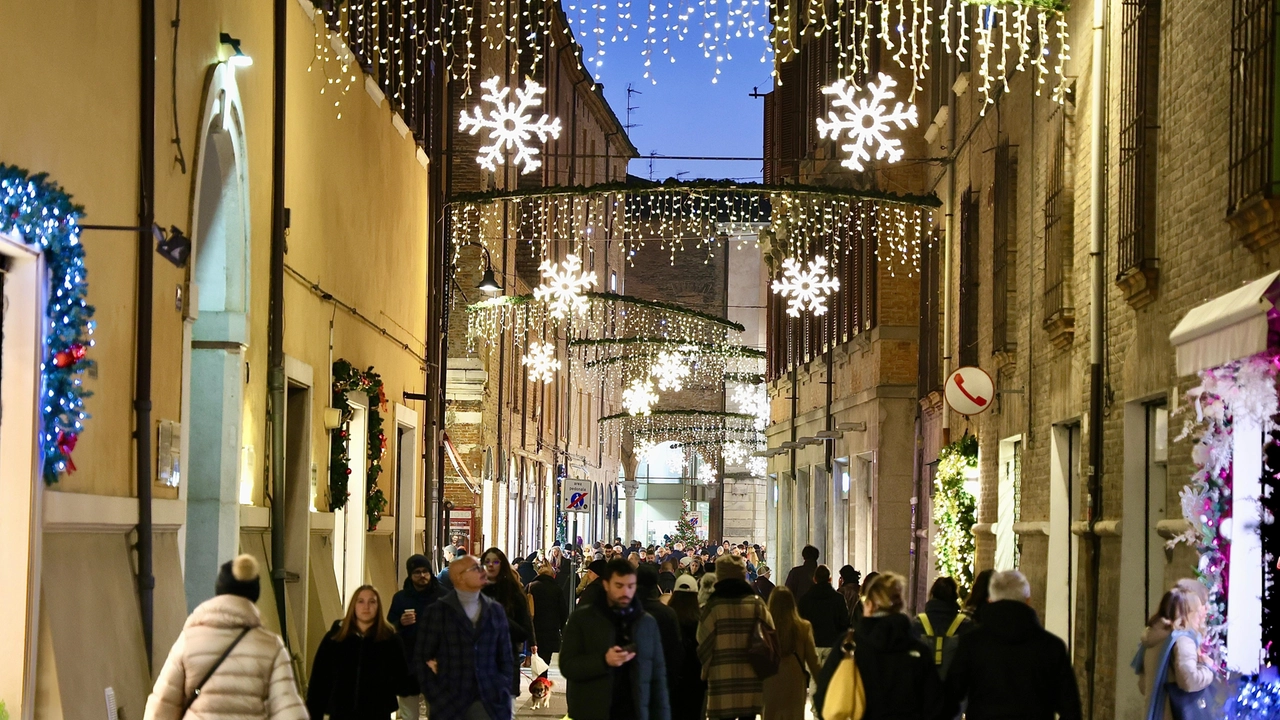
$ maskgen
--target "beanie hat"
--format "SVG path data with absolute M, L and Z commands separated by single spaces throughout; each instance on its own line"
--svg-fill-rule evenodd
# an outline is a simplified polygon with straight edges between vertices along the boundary
M 656 566 L 649 564 L 642 564 L 636 569 L 637 583 L 638 587 L 651 588 L 658 587 L 658 570 Z
M 693 559 L 691 556 L 686 555 L 680 559 L 679 563 L 682 568 L 687 568 L 692 565 Z
M 260 593 L 259 570 L 257 561 L 251 555 L 240 555 L 234 559 L 223 564 L 218 574 L 215 585 L 215 595 L 235 595 L 256 603 Z
M 745 580 L 746 576 L 746 568 L 745 561 L 739 556 L 730 555 L 726 554 L 719 557 L 715 563 L 715 573 L 716 577 L 722 580 L 729 579 L 736 579 Z
M 682 575 L 677 580 L 672 592 L 698 592 L 698 582 L 692 575 Z
M 416 569 L 426 569 L 428 573 L 433 573 L 432 568 L 429 560 L 423 554 L 414 554 L 409 557 L 406 562 L 406 569 L 408 574 L 412 574 Z
M 607 569 L 607 563 L 602 559 L 597 559 L 590 563 L 587 569 L 598 577 L 603 577 Z

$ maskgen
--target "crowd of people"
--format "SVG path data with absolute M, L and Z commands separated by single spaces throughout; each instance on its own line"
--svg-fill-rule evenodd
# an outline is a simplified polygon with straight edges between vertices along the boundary
M 438 575 L 422 554 L 408 558 L 406 580 L 387 605 L 373 585 L 359 587 L 316 651 L 304 699 L 296 690 L 289 653 L 279 637 L 262 628 L 257 608 L 259 573 L 253 558 L 244 555 L 222 566 L 215 597 L 194 610 L 160 672 L 144 720 L 221 716 L 285 720 L 386 720 L 394 713 L 402 720 L 511 720 L 523 684 L 536 699 L 552 691 L 549 669 L 558 663 L 570 717 L 576 720 L 669 720 L 734 719 L 797 720 L 811 715 L 827 720 L 899 718 L 920 720 L 1081 717 L 1081 701 L 1066 644 L 1043 628 L 1029 601 L 1031 587 L 1019 571 L 982 572 L 965 598 L 953 578 L 937 578 L 921 614 L 906 614 L 904 578 L 892 572 L 862 574 L 847 565 L 834 574 L 811 545 L 776 587 L 762 545 L 728 543 L 694 548 L 675 542 L 649 547 L 617 542 L 557 546 L 511 561 L 501 549 L 491 547 L 477 558 L 456 547 L 447 548 L 447 563 Z M 1149 719 L 1199 717 L 1216 675 L 1200 648 L 1207 597 L 1197 582 L 1184 580 L 1166 594 L 1132 663 L 1150 703 Z

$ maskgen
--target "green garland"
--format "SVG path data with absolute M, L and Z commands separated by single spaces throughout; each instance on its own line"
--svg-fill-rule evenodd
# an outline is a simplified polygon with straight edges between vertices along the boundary
M 347 393 L 354 391 L 364 392 L 368 398 L 367 425 L 367 461 L 365 510 L 368 530 L 374 531 L 389 503 L 376 481 L 382 473 L 382 459 L 385 453 L 387 440 L 383 428 L 381 410 L 386 407 L 386 397 L 381 376 L 370 367 L 362 372 L 344 359 L 338 359 L 333 365 L 332 407 L 341 411 L 341 424 L 331 438 L 330 461 L 330 511 L 346 507 L 349 497 L 349 477 L 351 473 L 348 438 L 350 422 L 354 414 L 347 399 Z
M 679 416 L 750 420 L 754 423 L 755 417 L 748 414 L 730 412 L 699 410 L 652 410 L 646 417 Z M 622 412 L 600 418 L 599 422 L 635 417 L 626 412 Z
M 1009 6 L 1028 7 L 1050 12 L 1065 13 L 1068 9 L 1068 4 L 1059 0 L 964 0 L 964 4 L 995 7 Z
M 976 436 L 967 435 L 941 449 L 934 483 L 933 518 L 938 530 L 933 542 L 938 572 L 954 579 L 966 596 L 974 584 L 975 546 L 972 528 L 976 521 L 976 500 L 964 487 L 967 473 L 977 468 L 978 444 Z
M 568 346 L 576 347 L 622 346 L 640 344 L 648 344 L 672 346 L 679 348 L 688 347 L 698 350 L 698 354 L 765 359 L 766 352 L 730 343 L 703 343 L 670 338 L 648 337 L 632 337 L 628 338 L 607 338 L 570 340 Z M 593 362 L 606 362 L 602 360 Z
M 633 296 L 612 293 L 588 291 L 581 294 L 592 300 L 603 300 L 617 302 L 658 309 L 697 318 L 731 328 L 739 332 L 745 332 L 745 326 L 718 316 L 694 310 L 678 304 L 649 300 Z M 532 294 L 522 294 L 496 297 L 467 306 L 467 313 L 474 313 L 495 307 L 524 305 L 536 301 Z
M 453 197 L 450 204 L 485 204 L 507 200 L 528 199 L 539 197 L 560 197 L 602 195 L 612 193 L 645 194 L 657 191 L 690 191 L 737 192 L 752 194 L 787 194 L 800 197 L 819 197 L 855 200 L 876 200 L 930 207 L 940 207 L 942 203 L 936 195 L 918 195 L 802 185 L 769 185 L 758 183 L 742 183 L 726 180 L 708 180 L 680 181 L 669 179 L 660 183 L 626 181 L 585 186 L 558 187 L 552 190 L 540 188 L 512 191 L 495 191 L 459 194 Z M 1048 0 L 1025 0 L 1037 5 Z

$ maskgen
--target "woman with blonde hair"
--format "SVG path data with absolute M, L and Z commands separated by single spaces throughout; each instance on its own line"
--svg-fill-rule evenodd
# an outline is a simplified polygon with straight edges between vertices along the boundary
M 943 707 L 943 696 L 931 649 L 913 633 L 911 618 L 904 613 L 904 578 L 896 573 L 886 572 L 877 575 L 863 586 L 862 606 L 863 618 L 853 631 L 849 632 L 842 646 L 843 652 L 832 652 L 823 668 L 819 681 L 819 692 L 815 694 L 815 705 L 821 710 L 828 685 L 841 661 L 852 653 L 861 681 L 866 700 L 864 720 L 891 718 L 906 720 L 929 720 L 938 717 Z
M 344 618 L 336 622 L 320 644 L 313 662 L 306 703 L 310 717 L 319 719 L 327 715 L 333 720 L 384 720 L 398 709 L 398 696 L 417 695 L 418 689 L 409 672 L 401 639 L 385 618 L 385 612 L 379 592 L 372 585 L 363 585 L 353 593 Z
M 1139 682 L 1140 689 L 1148 698 L 1147 720 L 1161 720 L 1175 717 L 1174 707 L 1179 708 L 1178 717 L 1209 717 L 1212 694 L 1210 688 L 1215 678 L 1215 672 L 1200 647 L 1205 629 L 1207 606 L 1193 588 L 1180 584 L 1164 594 L 1156 614 L 1150 619 L 1142 637 L 1143 652 Z
M 803 720 L 810 676 L 818 673 L 821 668 L 817 657 L 812 627 L 810 623 L 799 616 L 794 594 L 784 586 L 775 589 L 768 602 L 768 610 L 773 619 L 777 635 L 779 656 L 781 660 L 778 673 L 764 681 L 764 693 L 763 720 Z

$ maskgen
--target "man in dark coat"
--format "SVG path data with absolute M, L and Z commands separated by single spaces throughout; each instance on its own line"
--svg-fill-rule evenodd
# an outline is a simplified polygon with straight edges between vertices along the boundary
M 533 619 L 534 635 L 538 640 L 537 655 L 550 665 L 553 653 L 559 651 L 561 643 L 561 634 L 568 615 L 568 608 L 551 564 L 545 561 L 539 568 L 538 577 L 528 585 L 528 592 L 533 601 Z
M 637 570 L 637 584 L 636 599 L 640 601 L 646 612 L 657 621 L 663 648 L 664 657 L 667 673 L 669 690 L 675 686 L 681 667 L 683 644 L 679 618 L 675 610 L 662 603 L 657 567 L 643 563 Z M 674 696 L 670 701 L 675 704 Z
M 802 550 L 802 564 L 792 568 L 788 574 L 784 584 L 795 596 L 798 604 L 813 585 L 813 576 L 818 565 L 819 551 L 815 546 L 807 545 Z
M 605 596 L 603 584 L 603 574 L 607 566 L 607 562 L 603 560 L 594 560 L 588 567 L 587 574 L 590 579 L 578 595 L 577 605 L 579 608 L 590 604 L 602 602 Z
M 958 714 L 960 702 L 967 698 L 966 717 L 970 720 L 988 720 L 996 718 L 1019 718 L 1027 720 L 1052 720 L 1056 716 L 1062 720 L 1080 720 L 1082 708 L 1075 676 L 1065 643 L 1042 627 L 1034 610 L 1027 605 L 1031 587 L 1020 572 L 1011 570 L 993 574 L 989 587 L 989 602 L 983 610 L 981 625 L 961 637 L 946 680 L 949 717 Z
M 538 559 L 538 555 L 535 551 L 526 557 L 518 560 L 515 568 L 520 580 L 522 587 L 527 587 L 537 576 L 537 572 L 536 563 Z
M 449 570 L 455 589 L 428 607 L 418 637 L 414 664 L 429 705 L 431 720 L 469 720 L 486 716 L 492 720 L 507 720 L 512 717 L 511 682 L 515 669 L 506 614 L 502 606 L 480 593 L 486 582 L 486 575 L 477 558 L 465 555 L 451 564 Z
M 824 565 L 820 565 L 815 568 L 812 586 L 798 604 L 799 615 L 812 624 L 815 645 L 821 662 L 825 660 L 832 648 L 837 646 L 848 630 L 850 617 L 849 610 L 844 597 L 832 587 L 830 569 Z
M 602 574 L 604 601 L 581 607 L 571 615 L 565 630 L 560 657 L 560 669 L 567 681 L 568 716 L 578 720 L 671 720 L 663 647 L 657 621 L 633 599 L 636 591 L 636 570 L 625 560 L 617 559 L 608 563 Z
M 417 646 L 417 630 L 428 606 L 437 601 L 445 592 L 435 578 L 429 560 L 422 554 L 413 554 L 406 562 L 407 577 L 402 589 L 393 595 L 387 618 L 401 638 L 406 658 L 412 668 L 413 655 Z M 421 694 L 400 698 L 400 716 L 405 720 L 415 720 L 419 717 Z

